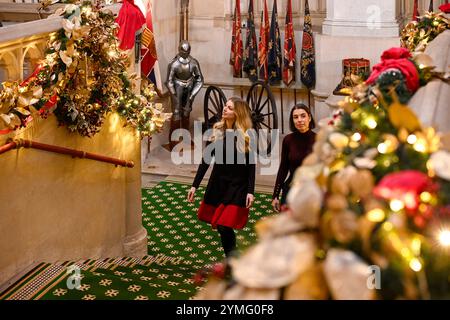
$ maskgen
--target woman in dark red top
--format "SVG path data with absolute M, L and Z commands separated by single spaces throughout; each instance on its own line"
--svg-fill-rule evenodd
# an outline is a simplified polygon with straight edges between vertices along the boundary
M 303 161 L 312 151 L 315 140 L 316 134 L 311 130 L 315 128 L 315 123 L 309 108 L 303 104 L 296 104 L 291 111 L 289 120 L 292 133 L 285 137 L 282 144 L 282 151 L 280 165 L 272 198 L 273 198 L 272 205 L 275 211 L 279 212 L 281 209 L 280 207 L 286 203 L 286 199 L 295 170 L 300 167 Z M 282 192 L 281 201 L 279 198 L 281 191 Z M 290 176 L 286 179 L 288 175 Z
M 205 193 L 204 198 L 200 206 L 198 213 L 199 220 L 210 223 L 214 229 L 218 229 L 225 254 L 228 257 L 232 251 L 236 249 L 236 241 L 234 229 L 243 229 L 248 220 L 249 210 L 254 201 L 255 169 L 255 164 L 250 162 L 250 138 L 247 130 L 252 128 L 250 109 L 245 101 L 239 98 L 230 98 L 223 109 L 222 120 L 214 126 L 213 142 L 209 144 L 203 156 L 202 163 L 200 164 L 191 189 L 188 194 L 188 201 L 193 202 L 195 193 L 211 163 L 211 159 L 207 159 L 208 154 L 207 150 L 211 150 L 211 156 L 215 158 L 213 169 Z

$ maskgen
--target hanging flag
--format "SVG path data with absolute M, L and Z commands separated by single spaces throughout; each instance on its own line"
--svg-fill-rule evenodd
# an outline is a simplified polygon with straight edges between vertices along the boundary
M 315 84 L 315 54 L 314 43 L 311 18 L 309 10 L 309 5 L 308 0 L 306 0 L 305 5 L 305 11 L 304 24 L 301 57 L 301 80 L 304 85 L 309 89 L 313 88 Z
M 156 44 L 153 30 L 152 15 L 151 4 L 150 0 L 136 0 L 137 3 L 141 2 L 140 3 L 139 7 L 145 9 L 143 12 L 146 18 L 146 20 L 142 36 L 141 45 L 142 43 L 141 52 L 141 74 L 142 78 L 146 78 L 156 86 L 154 87 L 161 91 L 162 89 L 162 84 L 158 60 L 156 48 Z
M 116 22 L 119 26 L 117 37 L 119 38 L 120 42 L 119 48 L 123 50 L 129 50 L 133 48 L 135 44 L 135 36 L 136 32 L 140 29 L 145 22 L 145 17 L 138 6 L 134 2 L 133 0 L 124 0 L 124 1 L 117 17 Z
M 431 12 L 435 11 L 434 10 L 433 0 L 430 0 L 429 9 L 428 11 Z
M 238 78 L 242 78 L 242 69 L 243 47 L 241 33 L 241 19 L 240 4 L 240 0 L 236 0 L 236 4 L 233 21 L 232 41 L 231 46 L 230 63 L 233 67 L 233 77 Z
M 277 84 L 281 81 L 282 77 L 281 65 L 282 61 L 281 44 L 280 34 L 278 22 L 277 4 L 277 0 L 274 0 L 272 14 L 270 30 L 270 35 L 268 57 L 268 65 L 269 83 L 273 85 Z
M 257 49 L 257 43 L 255 27 L 254 18 L 253 0 L 249 0 L 247 27 L 246 38 L 246 44 L 244 54 L 244 64 L 243 69 L 246 73 L 250 81 L 254 82 L 258 80 L 257 68 L 258 68 L 257 58 L 258 54 Z
M 296 48 L 294 32 L 292 14 L 292 5 L 291 0 L 288 0 L 286 19 L 285 33 L 284 50 L 283 76 L 283 81 L 287 87 L 293 82 L 295 82 L 296 62 Z
M 269 34 L 270 28 L 269 21 L 267 4 L 267 0 L 264 0 L 264 9 L 261 16 L 260 37 L 258 57 L 259 77 L 261 80 L 268 81 L 268 60 L 269 38 Z
M 418 0 L 414 0 L 413 16 L 412 19 L 413 21 L 417 21 L 417 19 L 419 15 L 418 4 Z

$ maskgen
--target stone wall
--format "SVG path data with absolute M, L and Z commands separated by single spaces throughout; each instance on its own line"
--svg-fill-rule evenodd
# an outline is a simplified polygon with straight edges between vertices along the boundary
M 15 134 L 0 137 L 0 146 L 3 146 L 7 138 L 21 138 L 127 160 L 134 160 L 136 167 L 132 169 L 119 167 L 110 164 L 84 159 L 75 159 L 71 157 L 33 149 L 13 150 L 0 155 L 0 175 L 3 181 L 0 185 L 0 285 L 13 276 L 34 264 L 42 261 L 51 262 L 79 259 L 115 257 L 135 254 L 143 256 L 146 252 L 146 234 L 141 235 L 142 245 L 135 243 L 132 249 L 129 245 L 142 230 L 140 203 L 140 174 L 139 141 L 135 131 L 125 128 L 117 114 L 107 118 L 101 132 L 92 138 L 84 138 L 74 133 L 69 133 L 67 128 L 57 126 L 55 117 L 51 116 L 45 120 L 40 120 Z M 139 180 L 133 179 L 136 171 Z

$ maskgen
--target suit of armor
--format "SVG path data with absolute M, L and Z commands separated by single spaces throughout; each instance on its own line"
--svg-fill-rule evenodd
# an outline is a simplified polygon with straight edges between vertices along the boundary
M 192 110 L 192 104 L 195 97 L 203 86 L 204 81 L 198 61 L 192 57 L 190 55 L 191 48 L 189 43 L 184 40 L 180 42 L 179 48 L 179 52 L 169 65 L 166 85 L 171 94 L 172 102 L 172 109 L 173 115 L 171 121 L 171 126 L 170 137 L 174 130 L 180 128 L 189 129 L 189 117 Z M 172 149 L 173 145 L 169 148 Z

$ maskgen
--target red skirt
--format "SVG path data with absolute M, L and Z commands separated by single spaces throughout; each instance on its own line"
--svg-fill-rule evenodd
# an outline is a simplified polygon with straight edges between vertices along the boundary
M 235 205 L 231 204 L 228 205 L 220 204 L 218 208 L 212 205 L 206 204 L 202 201 L 200 207 L 198 211 L 198 216 L 199 220 L 206 222 L 211 224 L 214 229 L 216 229 L 218 225 L 229 227 L 236 229 L 240 229 L 244 228 L 248 220 L 249 213 L 249 209 Z

